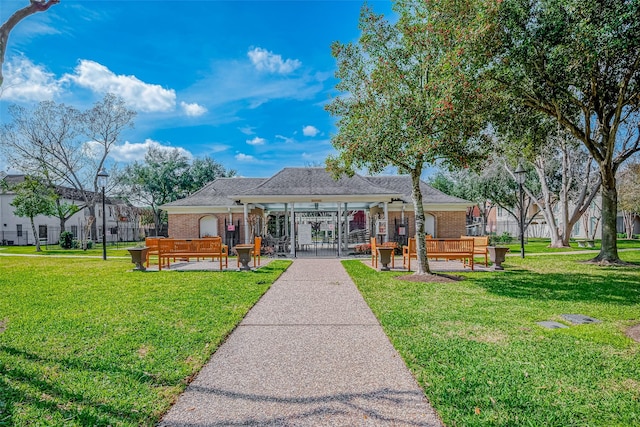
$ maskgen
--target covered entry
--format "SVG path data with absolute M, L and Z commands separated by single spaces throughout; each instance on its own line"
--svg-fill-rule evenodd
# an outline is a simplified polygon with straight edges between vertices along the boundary
M 323 168 L 286 168 L 269 178 L 219 178 L 187 198 L 162 206 L 169 214 L 169 234 L 177 238 L 189 238 L 205 233 L 223 235 L 233 228 L 234 240 L 227 239 L 226 244 L 251 243 L 254 236 L 261 236 L 264 243 L 279 255 L 294 257 L 316 256 L 321 257 L 339 257 L 366 251 L 371 237 L 375 236 L 380 243 L 392 241 L 402 244 L 416 232 L 411 195 L 412 182 L 409 176 L 344 176 L 337 180 Z M 421 190 L 425 199 L 423 203 L 426 212 L 427 232 L 437 237 L 457 237 L 464 233 L 466 212 L 469 202 L 446 195 L 430 187 L 425 183 L 421 183 Z M 265 255 L 269 254 L 265 247 Z

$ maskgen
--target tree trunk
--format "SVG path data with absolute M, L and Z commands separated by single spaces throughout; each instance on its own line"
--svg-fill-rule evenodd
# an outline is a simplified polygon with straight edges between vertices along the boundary
M 155 209 L 153 210 L 154 218 L 154 225 L 155 229 L 156 237 L 159 237 L 161 235 L 162 231 L 161 217 L 161 213 L 160 209 Z
M 94 243 L 97 242 L 97 225 L 95 220 L 96 218 L 96 212 L 95 203 L 93 203 L 88 206 L 89 212 L 89 217 L 95 219 L 91 221 L 90 228 L 90 234 L 91 234 L 90 238 Z
M 36 248 L 36 252 L 40 252 L 42 251 L 40 246 L 39 239 L 39 235 L 36 231 L 35 225 L 33 217 L 29 217 L 30 221 L 35 242 Z
M 427 258 L 425 236 L 426 238 L 425 223 L 425 218 L 422 194 L 420 187 L 420 177 L 422 169 L 421 167 L 411 171 L 412 185 L 412 198 L 414 206 L 416 230 L 416 245 L 418 269 L 415 274 L 431 274 Z
M 617 264 L 621 263 L 617 249 L 617 194 L 615 173 L 614 171 L 601 166 L 602 186 L 601 185 L 602 208 L 602 234 L 601 249 L 599 255 L 591 261 L 595 262 L 609 264 Z

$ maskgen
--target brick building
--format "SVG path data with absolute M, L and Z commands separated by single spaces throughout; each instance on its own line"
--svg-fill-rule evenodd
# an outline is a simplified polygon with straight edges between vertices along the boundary
M 177 238 L 196 238 L 208 235 L 220 235 L 227 244 L 247 243 L 259 234 L 274 250 L 297 256 L 307 253 L 318 255 L 346 255 L 360 245 L 366 244 L 371 236 L 377 236 L 380 241 L 394 241 L 405 245 L 407 238 L 415 235 L 415 225 L 411 195 L 411 180 L 409 176 L 362 176 L 357 174 L 336 180 L 323 168 L 285 168 L 270 178 L 219 178 L 188 197 L 162 206 L 167 211 L 169 220 L 169 236 Z M 447 195 L 421 182 L 424 208 L 426 215 L 426 231 L 436 237 L 458 237 L 465 234 L 466 212 L 471 202 Z

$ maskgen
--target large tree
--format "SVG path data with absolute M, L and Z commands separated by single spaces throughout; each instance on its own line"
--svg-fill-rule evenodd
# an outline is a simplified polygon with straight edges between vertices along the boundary
M 500 120 L 497 129 L 502 134 L 496 143 L 496 152 L 498 157 L 503 157 L 500 161 L 511 176 L 515 179 L 513 168 L 507 165 L 521 163 L 533 170 L 537 179 L 530 179 L 523 189 L 537 206 L 547 225 L 552 247 L 569 247 L 569 240 L 574 226 L 588 209 L 600 190 L 601 178 L 591 156 L 579 142 L 558 123 L 541 114 L 534 114 L 506 105 L 508 120 Z
M 542 114 L 557 122 L 585 146 L 599 167 L 602 189 L 602 240 L 601 251 L 594 261 L 608 263 L 619 263 L 616 239 L 617 195 L 616 186 L 616 172 L 622 163 L 640 149 L 640 18 L 640 0 L 505 0 L 501 3 L 498 22 L 501 40 L 496 44 L 490 73 L 497 85 L 496 89 L 505 95 L 505 100 L 518 105 L 534 114 Z
M 9 110 L 13 121 L 3 126 L 0 147 L 13 167 L 33 176 L 44 177 L 49 184 L 59 185 L 75 190 L 74 195 L 84 201 L 81 207 L 89 210 L 89 220 L 92 224 L 92 232 L 95 237 L 95 207 L 101 195 L 97 177 L 98 172 L 104 167 L 107 158 L 114 145 L 119 142 L 123 131 L 132 125 L 136 113 L 128 108 L 123 99 L 112 94 L 106 94 L 103 99 L 95 103 L 91 109 L 81 112 L 72 107 L 50 101 L 41 102 L 33 111 L 13 104 Z M 60 216 L 62 225 L 64 220 Z
M 60 0 L 30 0 L 30 4 L 27 6 L 13 13 L 0 27 L 0 88 L 3 83 L 3 77 L 2 68 L 4 61 L 9 34 L 20 21 L 35 13 L 48 10 L 51 6 L 60 2 Z
M 153 217 L 156 233 L 162 233 L 163 227 L 163 212 L 159 206 L 184 197 L 201 188 L 207 183 L 219 177 L 230 177 L 236 175 L 234 170 L 225 170 L 223 166 L 209 157 L 197 158 L 192 161 L 182 152 L 178 149 L 167 150 L 157 147 L 151 147 L 146 154 L 143 162 L 135 162 L 127 166 L 118 176 L 118 186 L 122 196 L 134 203 L 148 206 L 153 213 Z
M 340 80 L 336 87 L 342 94 L 333 99 L 325 108 L 337 118 L 338 133 L 332 137 L 332 144 L 340 154 L 327 160 L 328 167 L 337 173 L 353 173 L 355 168 L 366 168 L 372 173 L 378 173 L 390 165 L 411 176 L 417 240 L 418 274 L 430 273 L 425 248 L 425 216 L 419 182 L 424 166 L 438 162 L 454 167 L 469 166 L 481 153 L 477 137 L 483 127 L 478 105 L 484 94 L 481 80 L 475 78 L 474 47 L 485 35 L 484 17 L 480 17 L 477 1 L 453 1 L 431 2 L 404 0 L 396 3 L 395 9 L 400 17 L 395 24 L 374 13 L 367 5 L 362 8 L 359 25 L 362 34 L 356 43 L 334 43 L 331 50 L 339 66 L 335 76 Z

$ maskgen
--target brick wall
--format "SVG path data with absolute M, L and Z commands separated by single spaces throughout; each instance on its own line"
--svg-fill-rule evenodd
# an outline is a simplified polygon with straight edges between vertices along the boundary
M 200 237 L 200 219 L 206 216 L 213 216 L 217 218 L 218 222 L 217 228 L 218 230 L 218 235 L 222 236 L 226 243 L 226 238 L 225 219 L 228 225 L 228 214 L 169 214 L 168 218 L 169 226 L 169 238 L 187 239 Z M 233 224 L 237 227 L 239 220 L 239 242 L 244 242 L 244 215 L 241 213 L 233 213 L 232 218 Z
M 434 235 L 439 238 L 458 238 L 462 235 L 466 235 L 466 212 L 428 211 L 424 215 L 432 215 L 435 220 L 435 226 Z M 412 237 L 415 233 L 415 219 L 412 211 L 405 211 L 405 221 L 409 225 L 408 235 Z M 401 212 L 389 212 L 389 226 L 392 231 L 394 224 L 394 218 L 400 223 L 401 217 Z
M 176 239 L 195 239 L 200 237 L 200 218 L 206 215 L 200 214 L 171 214 L 169 217 L 169 237 Z
M 458 238 L 461 236 L 466 234 L 466 212 L 429 212 L 436 217 L 436 236 L 440 238 Z

